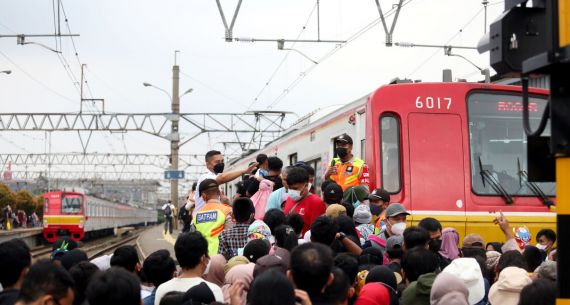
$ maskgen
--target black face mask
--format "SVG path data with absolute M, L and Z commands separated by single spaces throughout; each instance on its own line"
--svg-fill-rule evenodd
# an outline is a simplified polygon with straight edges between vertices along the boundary
M 428 242 L 429 249 L 433 252 L 439 252 L 441 247 L 442 241 L 443 240 L 437 239 L 433 239 Z
M 215 174 L 219 174 L 223 172 L 224 170 L 224 168 L 225 164 L 223 163 L 219 163 L 217 164 L 213 167 L 213 171 Z
M 383 211 L 382 207 L 372 204 L 370 204 L 370 210 L 372 215 L 379 216 L 382 212 Z
M 348 154 L 348 149 L 343 147 L 336 147 L 335 151 L 337 155 L 341 158 L 343 158 L 347 156 Z

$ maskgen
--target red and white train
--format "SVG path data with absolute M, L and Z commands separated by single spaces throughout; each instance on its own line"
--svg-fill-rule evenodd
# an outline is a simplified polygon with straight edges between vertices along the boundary
M 153 209 L 139 207 L 116 203 L 75 192 L 49 192 L 44 194 L 44 212 L 43 219 L 44 227 L 43 234 L 45 239 L 49 242 L 55 242 L 61 236 L 69 236 L 74 240 L 78 241 L 85 238 L 108 234 L 116 233 L 118 228 L 126 226 L 133 226 L 146 225 L 157 222 L 157 211 Z
M 546 200 L 555 200 L 555 183 L 527 183 L 525 170 L 527 162 L 526 144 L 527 139 L 522 126 L 522 103 L 520 87 L 477 83 L 409 83 L 388 85 L 313 122 L 302 121 L 283 136 L 257 152 L 231 162 L 229 168 L 244 168 L 259 152 L 280 157 L 286 165 L 305 160 L 314 167 L 317 173 L 315 185 L 320 186 L 321 180 L 334 153 L 334 139 L 345 132 L 353 138 L 353 154 L 365 160 L 370 168 L 370 188 L 382 187 L 391 193 L 391 201 L 403 203 L 412 213 L 411 220 L 414 224 L 425 217 L 436 217 L 446 226 L 453 226 L 463 235 L 476 232 L 483 235 L 487 241 L 502 240 L 502 233 L 491 222 L 495 212 L 502 211 L 514 225 L 526 225 L 533 235 L 541 228 L 555 226 L 555 215 L 545 204 Z M 548 91 L 539 89 L 530 89 L 530 124 L 536 128 L 547 103 Z M 226 185 L 226 193 L 235 194 L 235 185 Z

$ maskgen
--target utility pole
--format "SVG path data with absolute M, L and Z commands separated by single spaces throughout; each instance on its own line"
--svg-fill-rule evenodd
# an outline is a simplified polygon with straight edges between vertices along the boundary
M 178 133 L 179 125 L 180 104 L 179 85 L 179 74 L 180 70 L 176 60 L 176 56 L 179 51 L 175 51 L 174 57 L 175 55 L 174 65 L 172 69 L 172 78 L 173 82 L 172 93 L 172 109 L 173 117 L 171 121 L 171 171 L 178 171 L 179 151 L 179 131 Z M 178 179 L 171 179 L 171 199 L 172 203 L 176 208 L 176 212 L 179 212 Z M 173 220 L 174 228 L 177 229 L 177 221 Z

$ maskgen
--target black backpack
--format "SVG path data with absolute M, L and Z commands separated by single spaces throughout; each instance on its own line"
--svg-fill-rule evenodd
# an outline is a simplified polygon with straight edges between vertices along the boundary
M 172 215 L 172 210 L 170 204 L 168 204 L 165 209 L 164 211 L 164 215 L 168 217 L 171 217 Z

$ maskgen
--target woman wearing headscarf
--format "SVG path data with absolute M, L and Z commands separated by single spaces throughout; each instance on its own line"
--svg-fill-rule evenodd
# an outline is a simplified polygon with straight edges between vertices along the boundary
M 255 265 L 254 263 L 250 263 L 246 264 L 242 264 L 235 266 L 229 270 L 225 276 L 225 280 L 222 289 L 225 303 L 230 303 L 232 285 L 236 284 L 240 281 L 244 286 L 244 290 L 248 291 L 252 281 L 253 281 L 253 272 Z M 240 305 L 246 305 L 245 304 Z
M 399 304 L 399 302 L 395 292 L 389 287 L 383 284 L 374 282 L 366 284 L 361 290 L 355 303 L 355 305 L 395 305 Z
M 462 280 L 458 277 L 450 273 L 440 273 L 436 278 L 432 286 L 430 294 L 430 305 L 468 305 L 469 290 Z
M 204 275 L 204 279 L 219 286 L 223 286 L 224 282 L 225 275 L 224 268 L 226 264 L 226 260 L 223 255 L 219 254 L 214 256 L 210 258 L 210 268 L 208 274 Z
M 458 248 L 459 242 L 459 235 L 455 228 L 445 228 L 442 232 L 442 242 L 441 247 L 439 253 L 444 257 L 450 260 L 453 260 L 460 257 L 459 246 Z

